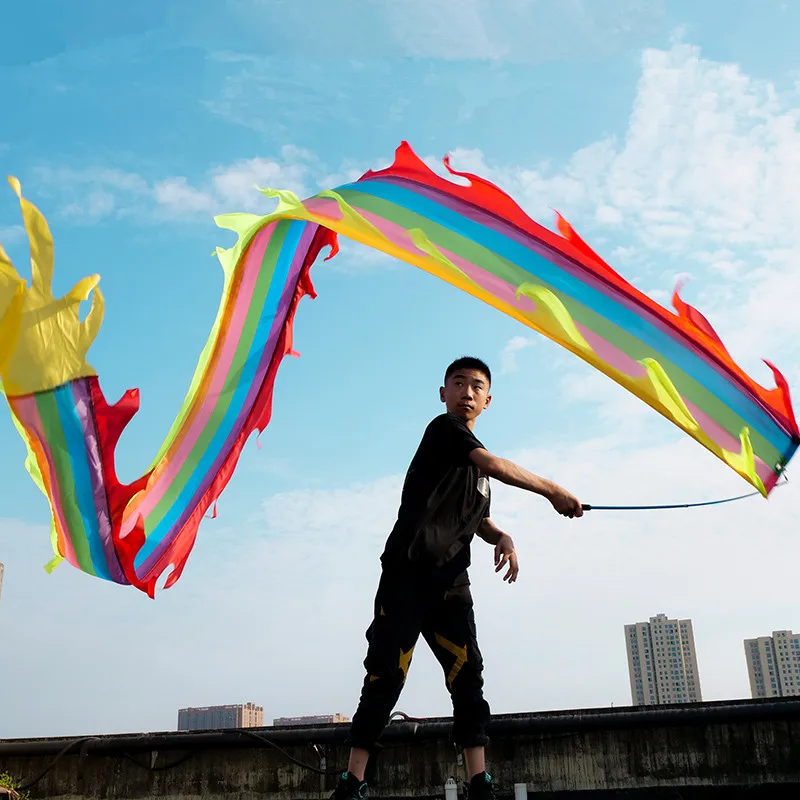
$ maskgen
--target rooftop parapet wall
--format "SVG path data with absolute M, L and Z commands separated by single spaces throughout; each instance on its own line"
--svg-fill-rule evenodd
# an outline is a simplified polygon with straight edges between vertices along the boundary
M 745 701 L 652 708 L 606 709 L 497 716 L 492 723 L 489 767 L 509 797 L 514 797 L 514 784 L 525 783 L 530 797 L 592 798 L 608 791 L 615 797 L 735 797 L 747 790 L 746 798 L 800 797 L 800 698 L 769 701 Z M 200 732 L 173 732 L 91 737 L 82 740 L 42 739 L 0 741 L 0 772 L 6 771 L 26 784 L 50 768 L 30 789 L 31 797 L 76 800 L 87 798 L 183 800 L 232 796 L 246 800 L 316 800 L 330 796 L 336 775 L 320 775 L 292 762 L 297 761 L 334 772 L 346 763 L 347 724 L 303 728 L 270 728 Z M 462 779 L 462 769 L 450 737 L 450 720 L 433 719 L 422 722 L 395 722 L 386 730 L 370 796 L 374 798 L 444 798 L 447 778 Z

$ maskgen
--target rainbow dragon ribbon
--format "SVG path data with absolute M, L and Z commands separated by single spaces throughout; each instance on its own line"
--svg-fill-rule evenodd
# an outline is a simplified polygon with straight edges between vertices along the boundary
M 293 317 L 301 297 L 315 294 L 308 272 L 324 247 L 336 255 L 340 234 L 427 271 L 555 341 L 630 391 L 721 459 L 767 497 L 800 444 L 787 381 L 770 362 L 776 386 L 764 389 L 738 367 L 705 317 L 673 293 L 674 314 L 632 286 L 597 255 L 559 214 L 555 233 L 536 223 L 502 190 L 479 176 L 455 171 L 444 158 L 449 173 L 467 179 L 466 186 L 436 175 L 403 141 L 391 166 L 303 201 L 289 191 L 260 190 L 278 204 L 268 215 L 232 214 L 216 217 L 217 225 L 239 235 L 233 248 L 216 250 L 224 272 L 224 286 L 217 316 L 179 413 L 147 472 L 131 484 L 121 484 L 115 473 L 115 446 L 139 406 L 139 392 L 129 389 L 115 405 L 108 405 L 86 356 L 103 320 L 103 300 L 96 275 L 83 279 L 62 299 L 52 296 L 53 244 L 47 223 L 37 208 L 24 198 L 17 180 L 8 179 L 19 197 L 31 250 L 32 281 L 26 285 L 0 246 L 0 376 L 14 422 L 27 448 L 26 468 L 49 501 L 54 558 L 46 567 L 51 570 L 63 559 L 84 572 L 155 595 L 156 581 L 171 568 L 164 589 L 178 581 L 193 547 L 200 522 L 229 481 L 248 436 L 268 426 L 277 368 L 292 348 Z M 78 304 L 92 296 L 91 308 L 85 320 L 79 320 Z

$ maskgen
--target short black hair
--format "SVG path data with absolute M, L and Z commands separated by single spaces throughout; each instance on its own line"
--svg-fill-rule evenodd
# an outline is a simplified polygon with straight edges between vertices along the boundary
M 473 370 L 481 372 L 486 376 L 490 385 L 492 381 L 491 371 L 487 364 L 480 359 L 469 356 L 463 356 L 452 362 L 448 367 L 445 373 L 445 383 L 452 374 L 459 370 Z

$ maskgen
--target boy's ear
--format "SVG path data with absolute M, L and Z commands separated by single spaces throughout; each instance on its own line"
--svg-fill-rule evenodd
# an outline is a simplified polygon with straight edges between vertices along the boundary
M 445 402 L 445 387 L 441 386 L 439 390 L 440 400 L 441 402 Z

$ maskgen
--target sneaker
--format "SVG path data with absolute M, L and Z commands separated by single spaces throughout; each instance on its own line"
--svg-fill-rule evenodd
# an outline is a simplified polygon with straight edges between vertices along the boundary
M 485 772 L 474 775 L 469 783 L 465 785 L 465 796 L 466 800 L 495 800 L 497 796 L 496 791 L 496 787 L 492 780 L 492 776 Z
M 361 781 L 346 770 L 341 775 L 335 791 L 331 796 L 330 800 L 363 800 L 368 797 L 368 787 L 366 781 Z

